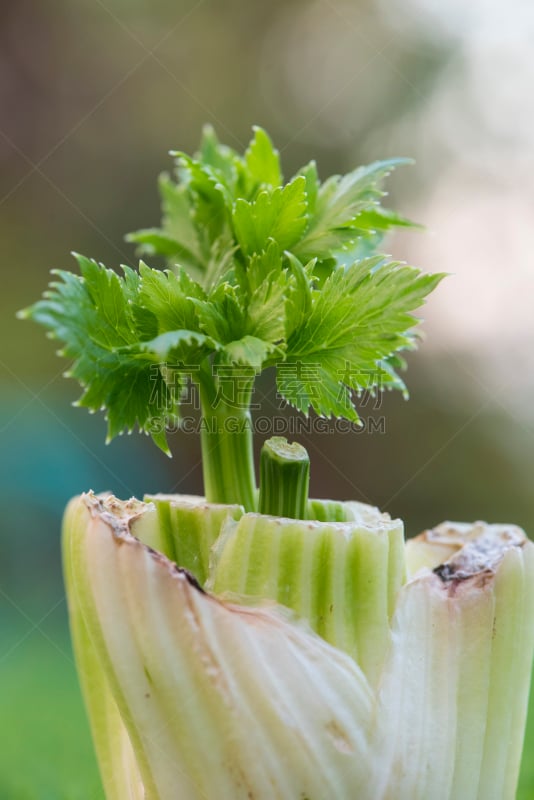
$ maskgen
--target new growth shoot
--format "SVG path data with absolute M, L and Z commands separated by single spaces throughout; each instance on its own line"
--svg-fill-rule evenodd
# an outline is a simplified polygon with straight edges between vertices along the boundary
M 163 215 L 161 227 L 142 230 L 128 236 L 144 257 L 163 257 L 169 267 L 162 271 L 141 261 L 138 271 L 123 265 L 121 274 L 78 254 L 79 275 L 57 269 L 45 297 L 23 313 L 48 328 L 51 336 L 63 342 L 61 354 L 73 361 L 70 373 L 84 389 L 78 405 L 106 412 L 109 439 L 136 428 L 147 433 L 164 452 L 169 453 L 166 428 L 179 422 L 181 401 L 189 381 L 198 387 L 204 421 L 201 438 L 205 492 L 208 502 L 239 503 L 249 512 L 258 509 L 250 409 L 255 379 L 264 369 L 275 367 L 278 397 L 304 414 L 359 420 L 354 401 L 360 392 L 406 388 L 397 371 L 404 365 L 400 353 L 415 347 L 417 318 L 413 314 L 443 277 L 439 274 L 430 275 L 376 253 L 388 229 L 412 224 L 381 205 L 383 180 L 403 159 L 384 160 L 320 182 L 315 162 L 310 162 L 285 183 L 278 154 L 267 134 L 259 127 L 243 156 L 219 142 L 211 128 L 205 129 L 198 153 L 193 157 L 175 151 L 175 173 L 160 178 Z M 276 512 L 278 508 L 265 488 L 260 494 L 261 509 Z

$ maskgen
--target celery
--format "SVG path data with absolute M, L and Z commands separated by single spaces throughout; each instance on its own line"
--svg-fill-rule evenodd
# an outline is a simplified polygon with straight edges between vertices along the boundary
M 401 354 L 417 345 L 415 312 L 444 276 L 428 274 L 375 253 L 388 229 L 409 222 L 380 205 L 383 178 L 403 160 L 381 161 L 320 182 L 314 161 L 284 183 L 278 154 L 264 130 L 258 129 L 243 156 L 221 144 L 208 128 L 195 158 L 176 152 L 176 175 L 161 178 L 163 225 L 129 235 L 144 256 L 165 256 L 168 270 L 122 267 L 123 275 L 78 255 L 80 275 L 59 271 L 42 299 L 21 314 L 45 326 L 72 364 L 69 374 L 83 386 L 79 405 L 106 412 L 109 438 L 138 427 L 168 454 L 167 429 L 179 424 L 189 386 L 198 389 L 205 497 L 151 495 L 142 502 L 86 493 L 70 502 L 63 527 L 64 565 L 74 650 L 108 800 L 317 800 L 512 800 L 517 782 L 534 642 L 534 545 L 515 527 L 445 523 L 404 545 L 403 523 L 363 503 L 308 499 L 309 459 L 304 447 L 275 437 L 264 444 L 257 487 L 253 454 L 255 380 L 263 370 L 274 367 L 279 398 L 302 413 L 358 421 L 358 400 L 363 393 L 406 388 L 397 371 L 405 366 Z

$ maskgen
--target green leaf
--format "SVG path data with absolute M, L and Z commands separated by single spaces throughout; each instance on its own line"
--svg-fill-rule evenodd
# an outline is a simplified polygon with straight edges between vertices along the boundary
M 162 227 L 143 229 L 127 235 L 125 240 L 139 245 L 138 249 L 140 254 L 151 256 L 158 255 L 176 261 L 193 270 L 203 270 L 203 257 L 201 251 L 198 233 L 193 223 L 187 187 L 183 185 L 176 184 L 167 174 L 162 174 L 159 180 L 159 188 L 162 205 Z
M 154 228 L 143 229 L 127 235 L 126 241 L 135 243 L 141 245 L 141 251 L 149 255 L 155 255 L 172 256 L 181 252 L 183 248 L 180 243 L 167 234 L 162 229 Z
M 305 321 L 311 312 L 313 299 L 313 292 L 312 292 L 314 277 L 313 273 L 315 266 L 315 260 L 310 261 L 305 268 L 298 259 L 293 255 L 289 253 L 287 255 L 292 275 L 294 279 L 287 294 L 286 305 L 286 339 L 289 339 L 293 331 L 299 328 Z
M 158 186 L 161 198 L 163 215 L 163 227 L 167 234 L 179 242 L 184 248 L 193 253 L 196 257 L 200 257 L 198 234 L 193 223 L 187 185 L 175 183 L 168 174 L 164 173 L 159 177 Z
M 254 202 L 250 203 L 242 198 L 236 201 L 233 213 L 233 223 L 237 240 L 244 255 L 250 255 L 261 252 L 267 245 L 270 239 L 274 240 L 282 250 L 289 249 L 300 239 L 307 225 L 306 179 L 302 176 L 298 176 L 283 188 L 262 191 Z
M 301 313 L 300 321 L 288 338 L 286 356 L 287 364 L 278 366 L 286 375 L 278 378 L 279 393 L 290 403 L 306 413 L 311 406 L 320 414 L 355 418 L 348 390 L 369 391 L 404 387 L 395 372 L 393 356 L 400 350 L 414 347 L 414 328 L 419 321 L 411 313 L 438 284 L 444 275 L 424 275 L 412 267 L 376 257 L 358 262 L 348 269 L 337 268 L 325 282 L 321 290 L 312 292 L 311 307 L 306 315 Z M 294 374 L 288 376 L 287 371 L 290 364 L 294 365 Z
M 304 176 L 306 183 L 306 191 L 309 216 L 313 217 L 315 213 L 317 200 L 320 184 L 316 163 L 313 159 L 311 162 L 300 170 L 298 174 Z
M 245 312 L 236 289 L 231 284 L 226 283 L 221 285 L 205 300 L 196 303 L 196 310 L 202 331 L 214 340 L 223 344 L 227 344 L 242 337 L 245 332 Z
M 247 313 L 246 328 L 247 332 L 267 342 L 275 343 L 283 340 L 285 333 L 285 309 L 284 305 L 287 288 L 287 276 L 285 272 L 277 273 L 273 271 L 254 291 L 251 295 L 247 307 Z
M 357 215 L 352 225 L 353 229 L 357 229 L 363 233 L 374 232 L 381 232 L 386 231 L 393 227 L 421 228 L 424 227 L 410 220 L 391 210 L 376 205 L 369 208 Z
M 237 178 L 240 159 L 236 152 L 231 148 L 220 143 L 211 125 L 204 125 L 200 147 L 198 154 L 198 160 L 205 166 L 211 169 L 213 173 L 225 187 L 227 191 L 233 191 Z
M 290 356 L 286 356 L 285 361 L 278 364 L 277 369 L 277 394 L 290 405 L 306 415 L 313 409 L 318 416 L 326 418 L 344 418 L 356 422 L 359 418 L 352 404 L 349 390 L 342 381 L 340 376 L 336 376 L 336 365 L 326 359 L 324 365 L 316 358 L 305 356 L 295 360 Z
M 266 248 L 259 253 L 254 254 L 246 259 L 236 258 L 233 265 L 235 281 L 245 304 L 247 303 L 252 293 L 270 276 L 279 275 L 284 267 L 284 257 L 278 245 L 274 240 L 270 240 Z
M 264 364 L 268 358 L 277 348 L 273 345 L 253 336 L 247 335 L 238 340 L 230 342 L 225 346 L 223 352 L 224 356 L 224 360 L 232 364 L 239 364 L 251 367 L 257 375 L 260 373 Z
M 234 265 L 233 258 L 236 247 L 230 235 L 226 234 L 214 241 L 211 247 L 207 258 L 206 269 L 203 281 L 203 286 L 208 293 L 215 290 L 220 284 L 229 282 L 233 273 Z
M 168 361 L 192 365 L 196 363 L 199 367 L 201 362 L 209 353 L 218 349 L 218 345 L 205 335 L 190 330 L 175 330 L 161 334 L 152 340 L 137 345 L 137 352 L 144 353 L 156 364 L 167 364 Z
M 282 178 L 280 166 L 280 160 L 278 151 L 274 148 L 271 140 L 267 134 L 262 128 L 255 126 L 253 129 L 255 134 L 254 138 L 251 142 L 245 154 L 245 163 L 250 178 L 258 184 L 268 185 L 274 188 L 279 187 L 282 183 Z
M 229 217 L 229 209 L 226 204 L 231 202 L 224 185 L 217 174 L 210 168 L 182 153 L 176 153 L 180 167 L 180 173 L 189 191 L 190 212 L 204 253 L 209 250 L 213 242 L 225 233 Z
M 252 256 L 244 263 L 236 257 L 233 268 L 241 305 L 245 311 L 245 329 L 247 333 L 271 342 L 276 342 L 284 338 L 285 330 L 285 312 L 284 307 L 288 281 L 288 272 L 283 263 L 283 257 L 276 242 L 272 239 L 265 250 Z
M 295 249 L 295 253 L 302 261 L 314 257 L 321 259 L 329 258 L 333 252 L 340 249 L 357 238 L 358 232 L 354 225 L 359 215 L 373 208 L 384 194 L 381 188 L 381 182 L 396 166 L 407 163 L 407 159 L 390 159 L 359 168 L 344 176 L 332 176 L 318 188 L 317 199 L 312 217 L 306 234 Z
M 51 336 L 63 342 L 62 354 L 74 362 L 68 374 L 79 382 L 84 390 L 78 404 L 93 411 L 104 410 L 108 421 L 108 440 L 125 431 L 130 431 L 136 426 L 151 434 L 160 447 L 168 452 L 165 440 L 165 424 L 174 421 L 177 415 L 177 398 L 175 392 L 166 383 L 160 369 L 148 360 L 140 358 L 137 351 L 140 339 L 133 302 L 138 300 L 139 276 L 129 269 L 122 280 L 115 272 L 81 256 L 76 256 L 81 270 L 81 277 L 61 270 L 54 273 L 62 280 L 54 281 L 43 299 L 28 310 L 26 315 L 48 328 Z
M 140 269 L 141 280 L 140 285 L 139 300 L 143 308 L 151 312 L 157 320 L 159 333 L 178 330 L 198 330 L 198 323 L 194 299 L 205 299 L 205 294 L 202 288 L 188 277 L 183 271 L 177 275 L 170 271 L 153 270 L 141 262 Z

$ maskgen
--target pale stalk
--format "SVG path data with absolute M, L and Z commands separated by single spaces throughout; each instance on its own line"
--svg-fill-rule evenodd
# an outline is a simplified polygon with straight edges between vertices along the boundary
M 375 647 L 374 669 L 362 668 L 363 650 L 353 657 L 316 635 L 321 615 L 313 616 L 313 592 L 325 592 L 324 581 L 310 588 L 307 624 L 281 607 L 238 605 L 213 598 L 170 560 L 142 544 L 132 531 L 152 544 L 178 540 L 189 524 L 189 550 L 213 540 L 207 582 L 222 582 L 222 564 L 231 556 L 235 535 L 244 536 L 250 548 L 237 565 L 246 584 L 268 585 L 270 598 L 279 601 L 281 571 L 304 598 L 314 551 L 336 551 L 338 564 L 357 546 L 360 582 L 379 568 L 371 530 L 362 523 L 324 523 L 277 520 L 267 517 L 207 506 L 202 499 L 155 498 L 155 504 L 124 503 L 87 494 L 72 504 L 67 515 L 64 536 L 70 610 L 79 667 L 108 798 L 112 800 L 214 800 L 322 798 L 353 800 L 513 800 L 517 779 L 534 642 L 534 546 L 514 526 L 443 526 L 411 543 L 408 549 L 409 568 L 417 563 L 417 573 L 396 585 L 393 614 L 388 617 L 387 646 Z M 348 642 L 354 616 L 375 640 L 375 608 L 360 602 L 355 605 L 334 604 L 332 629 Z M 373 509 L 356 506 L 344 512 L 375 521 L 374 537 L 382 542 L 396 526 Z M 267 569 L 261 574 L 253 548 L 267 546 L 265 531 L 274 539 L 269 556 L 278 571 L 277 584 Z M 381 609 L 388 610 L 393 589 L 381 582 Z M 191 524 L 191 514 L 206 515 L 206 526 Z M 405 570 L 397 565 L 386 574 L 401 575 Z M 438 563 L 445 549 L 451 555 L 443 566 Z M 160 522 L 166 515 L 168 531 L 162 536 Z M 398 553 L 396 532 L 392 555 Z M 139 776 L 145 789 L 139 795 Z
M 150 550 L 130 535 L 126 518 L 113 518 L 99 500 L 89 499 L 84 502 L 86 522 L 66 530 L 78 601 L 84 606 L 84 618 L 114 689 L 118 706 L 141 757 L 140 771 L 147 782 L 146 796 L 152 800 L 188 800 L 290 797 L 345 796 L 351 787 L 361 787 L 363 798 L 371 798 L 367 787 L 374 785 L 374 763 L 365 734 L 372 721 L 372 695 L 360 670 L 349 657 L 271 612 L 223 604 L 202 592 L 192 580 L 162 556 Z
M 399 591 L 403 575 L 403 563 L 389 564 L 399 557 L 399 546 L 403 541 L 403 527 L 401 522 L 378 518 L 372 527 L 358 522 L 333 523 L 293 520 L 247 513 L 237 521 L 227 521 L 213 552 L 211 572 L 207 587 L 216 594 L 251 604 L 258 604 L 267 599 L 291 609 L 325 640 L 351 655 L 373 683 L 378 680 L 385 655 L 390 643 L 390 616 L 389 599 Z
M 104 788 L 107 800 L 146 800 L 145 789 L 138 768 L 137 761 L 128 732 L 113 695 L 107 674 L 86 625 L 84 617 L 86 611 L 85 604 L 79 602 L 78 575 L 72 572 L 77 560 L 76 549 L 82 540 L 74 535 L 63 535 L 63 555 L 65 583 L 68 601 L 70 629 L 81 686 L 89 719 Z M 82 531 L 91 525 L 87 507 L 76 498 L 71 500 L 65 512 L 64 531 Z

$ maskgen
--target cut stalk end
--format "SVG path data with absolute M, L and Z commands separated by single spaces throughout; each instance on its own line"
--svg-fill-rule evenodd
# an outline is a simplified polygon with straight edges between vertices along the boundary
M 259 512 L 263 514 L 295 519 L 305 519 L 307 514 L 310 468 L 310 461 L 306 449 L 298 443 L 289 443 L 285 437 L 273 437 L 264 443 L 261 454 L 260 474 Z

